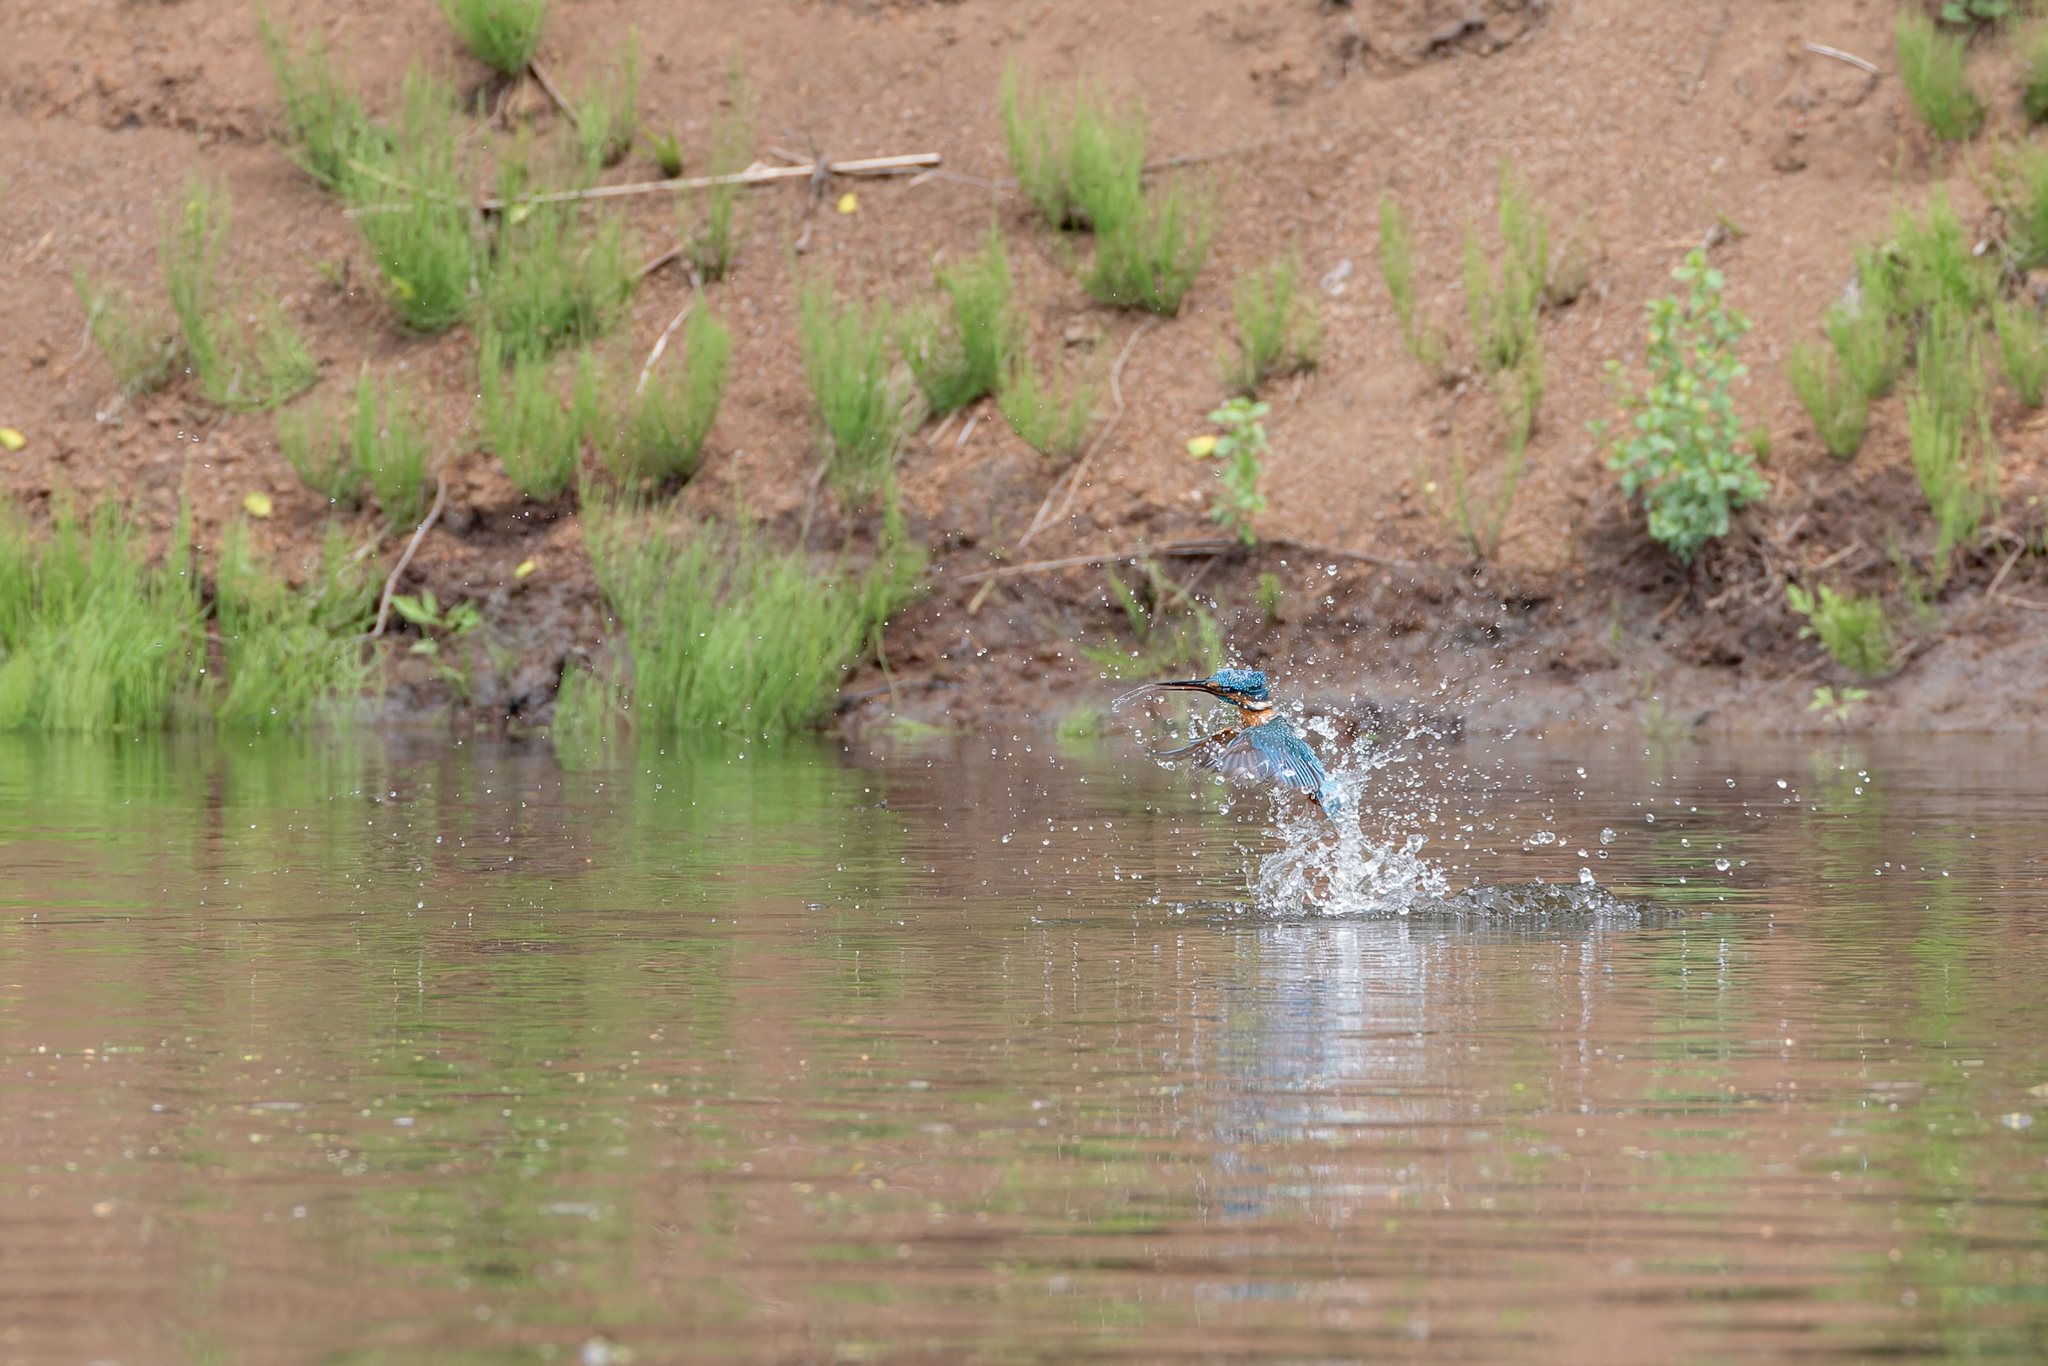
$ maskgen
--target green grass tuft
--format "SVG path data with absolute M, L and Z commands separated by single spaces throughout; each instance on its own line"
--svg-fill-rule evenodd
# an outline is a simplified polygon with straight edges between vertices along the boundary
M 614 428 L 605 434 L 601 444 L 616 481 L 624 487 L 648 480 L 656 487 L 692 476 L 698 466 L 703 445 L 716 421 L 729 375 L 733 342 L 730 333 L 701 298 L 683 328 L 683 360 L 648 371 L 644 389 L 614 404 Z
M 332 503 L 355 504 L 359 499 L 365 473 L 344 437 L 344 423 L 323 405 L 310 401 L 278 411 L 273 424 L 279 450 L 303 483 Z
M 1165 317 L 1175 314 L 1202 267 L 1217 224 L 1216 192 L 1208 179 L 1174 173 L 1165 185 L 1146 192 L 1136 178 L 1091 189 L 1090 216 L 1096 239 L 1095 256 L 1083 275 L 1084 288 L 1101 302 L 1124 308 L 1143 308 Z
M 1859 257 L 1859 285 L 1856 299 L 1831 304 L 1823 324 L 1848 380 L 1866 400 L 1874 400 L 1889 393 L 1905 358 L 1907 330 L 1896 315 L 1896 305 L 1886 292 L 1891 273 L 1871 258 Z
M 429 438 L 411 396 L 387 379 L 381 386 L 365 365 L 360 375 L 350 427 L 353 460 L 364 469 L 387 522 L 393 531 L 416 524 L 425 510 L 429 472 Z
M 316 716 L 337 700 L 360 695 L 369 685 L 372 669 L 359 639 L 374 614 L 378 587 L 365 565 L 349 562 L 345 538 L 330 524 L 317 587 L 296 591 L 258 560 L 249 546 L 246 524 L 235 520 L 226 528 L 216 569 L 214 611 L 226 668 L 226 685 L 214 687 L 209 709 L 221 724 L 261 727 L 291 725 Z
M 1896 670 L 1898 662 L 1882 601 L 1874 596 L 1843 595 L 1823 584 L 1814 594 L 1788 582 L 1786 599 L 1793 610 L 1810 621 L 1799 633 L 1801 638 L 1818 637 L 1835 661 L 1865 677 L 1881 677 Z
M 910 320 L 899 343 L 933 413 L 943 416 L 995 390 L 1002 384 L 1009 359 L 1021 344 L 1022 320 L 1014 298 L 1014 284 L 1004 240 L 994 225 L 983 248 L 972 257 L 937 272 L 938 282 L 950 305 L 942 315 L 931 311 Z
M 2011 148 L 1999 146 L 1994 164 L 1993 197 L 2004 211 L 2014 269 L 2026 272 L 2048 264 L 2048 146 L 2024 141 Z M 2043 25 L 2042 33 L 2048 34 L 2048 24 Z
M 2019 36 L 2016 45 L 2023 75 L 2022 109 L 2028 119 L 2036 123 L 2048 121 L 2048 22 L 2033 24 Z
M 132 397 L 161 388 L 175 373 L 182 351 L 176 322 L 161 309 L 143 310 L 127 290 L 105 283 L 94 283 L 83 265 L 73 270 L 73 285 L 86 312 L 89 334 L 112 368 L 122 393 Z
M 826 462 L 827 478 L 849 508 L 871 505 L 890 481 L 902 432 L 905 396 L 891 378 L 887 352 L 890 329 L 887 304 L 878 304 L 872 312 L 857 303 L 834 304 L 831 277 L 822 274 L 803 284 L 800 294 L 799 337 L 805 375 L 812 392 L 819 452 Z
M 1972 539 L 1987 517 L 1995 511 L 1999 456 L 1991 432 L 1979 331 L 1975 320 L 1952 303 L 1935 308 L 1919 344 L 1916 368 L 1917 390 L 1906 401 L 1912 463 L 1939 529 L 1934 556 L 1943 574 L 1949 550 Z
M 441 8 L 452 28 L 475 57 L 506 76 L 518 76 L 532 60 L 547 7 L 547 0 L 441 0 Z
M 1832 352 L 1817 345 L 1803 342 L 1794 345 L 1788 368 L 1788 378 L 1796 396 L 1808 412 L 1824 445 L 1837 458 L 1850 459 L 1858 452 L 1868 426 L 1871 401 L 1845 367 L 1838 369 Z
M 1063 104 L 1044 91 L 1025 93 L 1022 68 L 1014 60 L 1005 67 L 1000 98 L 1008 156 L 1020 190 L 1053 228 L 1103 227 L 1100 215 L 1105 205 L 1121 201 L 1138 185 L 1145 159 L 1147 124 L 1141 106 L 1113 110 L 1084 78 L 1077 82 L 1071 100 Z
M 728 531 L 700 522 L 679 534 L 646 520 L 613 513 L 592 517 L 588 534 L 592 562 L 611 608 L 624 629 L 630 657 L 634 716 L 663 728 L 681 731 L 726 730 L 752 738 L 807 729 L 828 717 L 846 669 L 891 615 L 910 598 L 922 569 L 922 554 L 905 544 L 894 509 L 876 564 L 860 572 L 841 561 L 815 573 L 803 551 L 775 552 L 746 527 Z
M 1902 210 L 1894 215 L 1890 248 L 1872 259 L 1882 267 L 1869 273 L 1898 316 L 1924 318 L 1939 305 L 1952 304 L 1972 313 L 1981 310 L 1995 293 L 1998 269 L 1994 257 L 1976 255 L 1971 233 L 1953 209 L 1944 187 L 1935 187 L 1922 214 L 1915 216 Z
M 1379 256 L 1383 275 L 1401 325 L 1405 347 L 1411 356 L 1441 379 L 1446 375 L 1450 352 L 1449 340 L 1443 329 L 1417 314 L 1412 238 L 1405 213 L 1389 191 L 1381 196 Z
M 353 163 L 381 160 L 386 139 L 370 122 L 358 98 L 334 70 L 322 39 L 316 34 L 299 55 L 294 55 L 287 37 L 265 12 L 259 16 L 259 31 L 285 110 L 287 155 L 328 191 L 345 191 L 358 174 Z
M 1488 377 L 1519 368 L 1524 356 L 1538 345 L 1537 325 L 1548 267 L 1548 219 L 1504 157 L 1499 172 L 1499 225 L 1503 252 L 1497 269 L 1490 261 L 1476 231 L 1468 226 L 1465 243 L 1464 281 L 1473 337 L 1482 374 Z
M 1993 300 L 1992 317 L 2005 373 L 2023 404 L 2032 408 L 2041 407 L 2044 396 L 2044 386 L 2048 386 L 2048 328 L 2044 323 L 2041 309 L 2030 301 Z
M 1965 65 L 1966 36 L 1942 34 L 1925 11 L 1912 4 L 1900 8 L 1895 27 L 1896 48 L 1900 79 L 1915 110 L 1930 132 L 1943 141 L 1964 141 L 1974 134 L 1985 118 L 1985 109 L 1969 86 Z
M 1227 353 L 1220 360 L 1226 384 L 1234 391 L 1251 398 L 1268 377 L 1314 370 L 1320 358 L 1322 339 L 1321 315 L 1313 298 L 1300 289 L 1300 262 L 1297 254 L 1293 253 L 1239 275 L 1232 294 L 1237 333 L 1235 357 Z
M 593 169 L 612 166 L 623 159 L 632 146 L 638 127 L 638 101 L 641 61 L 637 29 L 630 28 L 615 72 L 606 74 L 612 78 L 587 87 L 584 99 L 577 105 L 577 130 L 586 164 Z
M 685 217 L 684 231 L 689 243 L 689 257 L 703 280 L 719 280 L 729 274 L 735 262 L 739 246 L 739 202 L 743 186 L 737 183 L 713 185 L 702 192 L 702 217 L 694 222 Z M 735 176 L 753 161 L 754 107 L 752 87 L 737 61 L 728 72 L 728 111 L 713 122 L 708 176 Z M 680 151 L 676 162 L 680 173 Z
M 498 231 L 495 256 L 485 280 L 480 307 L 482 327 L 502 336 L 507 355 L 538 358 L 566 346 L 587 345 L 599 339 L 624 315 L 637 283 L 637 270 L 619 214 L 604 215 L 592 232 L 581 231 L 579 210 L 575 204 L 539 204 L 517 222 L 509 211 Z
M 415 65 L 404 78 L 402 123 L 392 151 L 378 163 L 358 162 L 363 170 L 348 185 L 348 196 L 357 213 L 354 221 L 385 281 L 384 295 L 406 328 L 429 335 L 445 331 L 464 317 L 480 263 L 473 217 L 458 162 L 453 88 Z
M 1050 378 L 1042 378 L 1027 349 L 1020 344 L 1015 348 L 1006 365 L 998 397 L 998 406 L 1014 432 L 1040 453 L 1060 459 L 1078 454 L 1098 396 L 1100 387 L 1067 377 L 1057 360 L 1050 368 Z
M 480 422 L 486 447 L 499 458 L 512 484 L 530 498 L 541 501 L 552 499 L 577 482 L 584 440 L 598 425 L 598 370 L 595 358 L 587 349 L 578 353 L 572 367 L 568 400 L 564 403 L 552 363 L 540 357 L 513 357 L 508 375 L 502 342 L 489 333 L 481 341 L 478 360 Z
M 171 304 L 183 334 L 185 354 L 203 397 L 234 412 L 276 407 L 317 380 L 318 367 L 304 341 L 269 295 L 246 300 L 229 293 L 219 274 L 231 218 L 231 204 L 224 182 L 217 187 L 196 176 L 190 180 L 181 213 L 163 226 L 159 251 Z

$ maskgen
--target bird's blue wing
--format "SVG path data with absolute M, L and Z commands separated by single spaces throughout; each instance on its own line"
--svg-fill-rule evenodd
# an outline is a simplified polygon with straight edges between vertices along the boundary
M 1228 744 L 1197 761 L 1204 767 L 1218 771 L 1234 782 L 1269 782 L 1303 792 L 1315 798 L 1327 814 L 1334 816 L 1342 807 L 1342 796 L 1311 749 L 1284 722 L 1275 720 L 1247 729 Z

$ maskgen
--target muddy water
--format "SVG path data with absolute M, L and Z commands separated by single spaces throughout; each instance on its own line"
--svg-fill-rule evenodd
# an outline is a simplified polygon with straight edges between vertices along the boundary
M 1424 1360 L 1607 1363 L 2048 1357 L 2048 996 L 2048 752 L 2019 742 L 1711 750 L 1594 741 L 1403 751 L 1356 789 L 1366 832 L 1345 843 L 1257 798 L 1234 800 L 1129 755 L 1010 735 L 889 749 L 585 755 L 567 772 L 545 752 L 376 740 L 0 744 L 0 1363 Z

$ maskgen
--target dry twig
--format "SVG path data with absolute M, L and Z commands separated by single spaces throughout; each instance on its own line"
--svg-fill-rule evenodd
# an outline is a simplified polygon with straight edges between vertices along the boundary
M 445 501 L 446 478 L 436 473 L 437 491 L 432 507 L 415 532 L 406 550 L 388 577 L 384 588 L 376 621 L 369 635 L 373 639 L 381 636 L 387 623 L 393 597 L 400 578 L 414 556 L 426 533 L 442 513 Z
M 1879 68 L 1865 59 L 1835 48 L 1810 42 L 1803 45 L 1806 51 L 1842 62 L 1862 69 L 1874 78 L 1882 75 Z
M 528 69 L 542 89 L 574 128 L 580 129 L 580 121 L 576 112 L 538 63 L 537 61 L 529 61 Z
M 938 165 L 942 154 L 932 152 L 789 166 L 765 166 L 757 162 L 740 172 L 727 175 L 690 177 L 523 195 L 511 200 L 487 197 L 479 205 L 485 212 L 499 212 L 513 204 L 557 203 L 702 189 L 731 184 L 758 184 L 792 180 L 809 180 L 819 175 L 890 176 Z

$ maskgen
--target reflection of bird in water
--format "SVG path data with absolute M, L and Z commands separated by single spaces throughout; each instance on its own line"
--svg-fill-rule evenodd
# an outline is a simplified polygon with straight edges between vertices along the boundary
M 1162 691 L 1197 691 L 1223 700 L 1238 708 L 1239 724 L 1221 729 L 1176 749 L 1155 754 L 1162 759 L 1192 754 L 1198 766 L 1220 772 L 1234 781 L 1270 782 L 1308 794 L 1333 819 L 1342 811 L 1342 796 L 1313 751 L 1275 712 L 1268 695 L 1266 674 L 1258 670 L 1221 669 L 1207 679 L 1167 681 L 1147 684 L 1118 697 L 1111 706 L 1119 709 L 1132 700 Z

